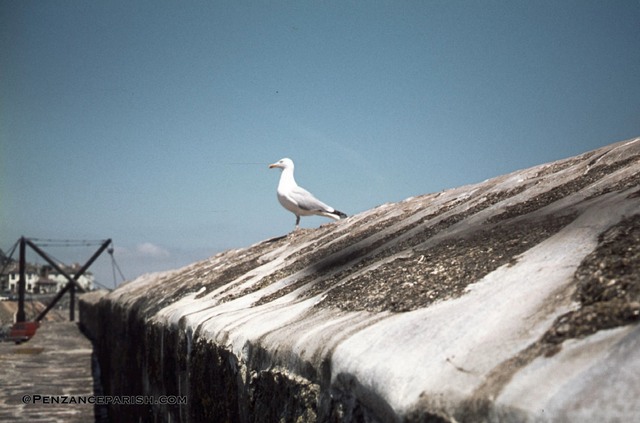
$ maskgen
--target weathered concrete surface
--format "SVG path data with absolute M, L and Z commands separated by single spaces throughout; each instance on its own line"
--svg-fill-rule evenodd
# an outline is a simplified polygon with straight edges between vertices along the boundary
M 618 143 L 572 158 L 523 170 L 476 184 L 387 204 L 338 222 L 224 253 L 175 271 L 144 276 L 99 299 L 81 300 L 81 320 L 96 340 L 107 395 L 187 395 L 189 404 L 134 409 L 111 407 L 111 418 L 126 420 L 137 417 L 170 421 L 508 421 L 519 422 L 584 421 L 587 415 L 601 421 L 630 421 L 640 416 L 640 328 L 640 138 Z
M 91 360 L 92 344 L 79 330 L 77 323 L 71 322 L 44 322 L 30 341 L 18 345 L 7 342 L 0 342 L 0 421 L 48 422 L 94 422 L 94 405 L 71 403 L 65 404 L 51 403 L 50 396 L 58 400 L 72 402 L 80 397 L 89 397 L 95 394 Z M 23 401 L 24 396 L 29 396 L 29 401 Z M 33 400 L 38 395 L 45 398 Z

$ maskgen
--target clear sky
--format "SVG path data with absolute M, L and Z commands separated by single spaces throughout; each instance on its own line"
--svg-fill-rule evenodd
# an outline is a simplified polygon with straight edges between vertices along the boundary
M 66 239 L 114 239 L 117 261 L 128 280 L 148 271 L 175 268 L 229 248 L 241 247 L 291 231 L 296 219 L 278 204 L 275 193 L 280 172 L 266 167 L 284 156 L 295 160 L 297 182 L 334 207 L 351 215 L 388 202 L 480 181 L 516 170 L 574 155 L 640 134 L 640 0 L 494 1 L 485 0 L 361 1 L 60 1 L 0 0 L 0 248 L 8 250 L 19 237 Z M 49 250 L 57 259 L 83 263 L 94 250 L 58 249 Z M 102 284 L 113 285 L 110 262 L 106 254 L 92 269 Z M 315 227 L 329 220 L 303 217 L 302 227 Z

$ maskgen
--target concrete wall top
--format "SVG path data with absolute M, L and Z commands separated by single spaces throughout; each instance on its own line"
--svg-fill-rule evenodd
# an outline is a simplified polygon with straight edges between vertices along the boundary
M 228 348 L 249 370 L 278 369 L 333 390 L 349 391 L 380 420 L 399 421 L 422 415 L 434 415 L 446 420 L 538 421 L 608 421 L 640 416 L 640 282 L 640 138 L 614 144 L 579 156 L 526 169 L 479 183 L 381 206 L 340 221 L 222 253 L 175 271 L 146 275 L 121 286 L 100 300 L 141 314 L 150 325 L 163 325 Z

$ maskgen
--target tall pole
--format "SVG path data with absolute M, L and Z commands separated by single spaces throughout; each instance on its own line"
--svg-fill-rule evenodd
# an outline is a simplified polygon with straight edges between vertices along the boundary
M 75 302 L 76 284 L 74 283 L 69 283 L 69 321 L 75 321 Z
M 20 240 L 19 273 L 18 292 L 19 296 L 18 310 L 16 314 L 16 322 L 24 322 L 26 319 L 24 308 L 26 285 L 25 265 L 26 261 L 25 259 L 26 247 L 25 238 L 22 236 Z

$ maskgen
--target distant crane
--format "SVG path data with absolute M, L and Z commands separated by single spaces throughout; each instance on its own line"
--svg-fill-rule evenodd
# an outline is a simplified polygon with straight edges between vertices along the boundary
M 18 308 L 15 319 L 16 321 L 8 338 L 18 343 L 28 340 L 32 337 L 39 326 L 39 323 L 64 295 L 68 291 L 70 296 L 69 317 L 71 321 L 75 320 L 75 296 L 76 290 L 84 291 L 84 288 L 78 284 L 78 280 L 102 253 L 112 244 L 112 240 L 108 239 L 99 241 L 100 246 L 97 250 L 78 271 L 74 273 L 73 277 L 63 270 L 55 260 L 54 260 L 35 243 L 30 239 L 23 236 L 19 240 L 19 270 L 18 293 Z M 26 322 L 25 310 L 24 308 L 25 302 L 26 280 L 25 270 L 26 266 L 26 247 L 28 246 L 53 267 L 57 272 L 65 277 L 68 281 L 65 285 L 56 295 L 48 306 L 42 311 L 38 315 L 33 322 Z M 109 250 L 115 270 L 116 265 L 113 256 L 113 248 Z M 93 245 L 86 241 L 77 241 L 86 243 L 82 245 Z M 54 242 L 54 240 L 46 240 L 49 242 Z

